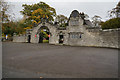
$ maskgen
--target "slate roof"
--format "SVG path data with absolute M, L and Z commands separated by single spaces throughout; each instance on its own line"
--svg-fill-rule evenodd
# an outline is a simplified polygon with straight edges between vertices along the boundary
M 71 17 L 75 17 L 73 18 L 79 17 L 79 12 L 76 10 L 74 10 L 74 12 L 73 10 L 70 16 Z
M 87 25 L 91 27 L 94 25 L 89 21 L 91 20 L 84 20 L 84 25 Z

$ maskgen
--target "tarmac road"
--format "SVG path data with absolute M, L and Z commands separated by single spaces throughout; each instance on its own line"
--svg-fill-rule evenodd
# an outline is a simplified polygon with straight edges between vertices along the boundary
M 118 50 L 116 49 L 103 48 L 85 47 L 78 47 L 66 46 L 43 44 L 22 43 L 3 42 L 3 74 L 3 78 L 41 78 L 39 77 L 48 78 L 117 78 L 118 76 Z

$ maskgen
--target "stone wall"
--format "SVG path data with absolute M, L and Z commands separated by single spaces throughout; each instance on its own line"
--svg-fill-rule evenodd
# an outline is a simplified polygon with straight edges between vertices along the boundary
M 116 30 L 112 29 L 114 30 L 108 30 L 104 31 L 104 30 L 99 32 L 99 37 L 103 38 L 101 39 L 102 40 L 98 42 L 100 42 L 102 47 L 113 47 L 118 48 L 119 46 L 118 47 L 119 42 L 118 44 L 119 41 L 118 38 L 119 40 L 118 36 L 119 38 L 118 32 L 119 34 L 120 30 Z
M 13 42 L 27 42 L 27 36 L 13 36 Z
M 119 40 L 117 39 L 119 39 L 118 36 L 119 38 L 118 34 L 120 31 L 120 30 L 112 29 L 114 30 L 97 30 L 97 31 L 86 29 L 88 30 L 85 30 L 81 37 L 82 38 L 71 38 L 73 39 L 69 38 L 68 39 L 68 45 L 81 46 L 93 46 L 102 47 L 106 47 L 119 48 L 118 43 Z

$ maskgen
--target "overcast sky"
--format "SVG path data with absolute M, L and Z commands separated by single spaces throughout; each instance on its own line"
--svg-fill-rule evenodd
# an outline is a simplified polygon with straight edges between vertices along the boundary
M 88 14 L 88 15 L 90 18 L 94 16 L 94 15 L 98 15 L 102 17 L 103 20 L 107 20 L 108 19 L 107 16 L 107 11 L 110 10 L 116 6 L 119 1 L 120 0 L 7 0 L 5 1 L 9 2 L 10 5 L 12 5 L 11 8 L 11 13 L 9 14 L 14 13 L 15 15 L 15 20 L 21 19 L 24 16 L 20 14 L 20 11 L 23 9 L 22 4 L 32 4 L 37 3 L 41 1 L 43 1 L 50 5 L 50 6 L 55 8 L 58 16 L 59 13 L 60 14 L 62 14 L 68 17 L 69 17 L 71 12 L 74 10 L 78 10 L 79 12 L 83 12 L 87 14 Z
M 37 2 L 41 1 L 48 2 L 118 2 L 120 0 L 7 0 L 5 1 L 12 2 Z

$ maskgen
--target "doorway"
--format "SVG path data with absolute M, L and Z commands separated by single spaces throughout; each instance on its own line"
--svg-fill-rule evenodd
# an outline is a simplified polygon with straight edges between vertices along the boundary
M 39 43 L 49 43 L 50 33 L 50 32 L 47 26 L 43 26 L 38 30 L 40 31 L 39 36 Z
M 59 35 L 59 44 L 63 44 L 64 40 L 64 36 L 63 35 Z
M 28 35 L 28 43 L 30 43 L 31 37 L 31 35 Z
M 43 33 L 40 32 L 39 35 L 39 43 L 43 43 Z

